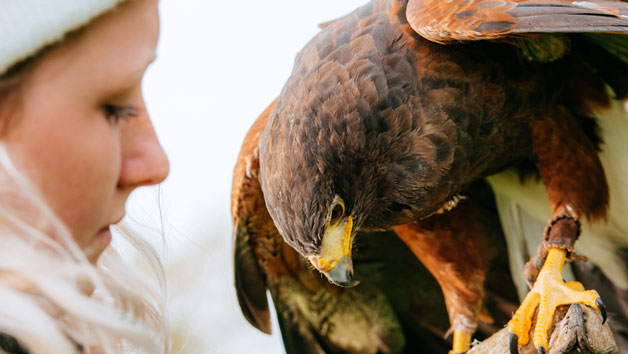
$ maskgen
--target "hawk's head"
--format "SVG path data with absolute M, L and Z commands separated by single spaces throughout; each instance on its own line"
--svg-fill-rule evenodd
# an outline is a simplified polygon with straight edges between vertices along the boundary
M 260 180 L 268 210 L 283 239 L 306 258 L 335 284 L 346 286 L 354 285 L 351 256 L 353 239 L 358 230 L 386 229 L 393 226 L 414 221 L 423 208 L 432 179 L 437 177 L 422 158 L 424 154 L 417 154 L 421 140 L 416 138 L 418 127 L 407 106 L 373 105 L 354 86 L 356 82 L 335 80 L 333 94 L 323 88 L 296 87 L 284 92 L 277 102 L 263 133 L 259 144 Z M 426 138 L 428 144 L 434 143 Z
M 276 103 L 259 143 L 260 179 L 268 211 L 284 240 L 305 257 L 334 283 L 341 285 L 353 285 L 351 253 L 353 239 L 358 229 L 366 230 L 383 229 L 410 222 L 435 210 L 448 196 L 436 187 L 453 158 L 453 149 L 440 130 L 445 129 L 449 135 L 455 134 L 455 126 L 444 114 L 424 105 L 425 100 L 419 97 L 417 78 L 411 54 L 381 22 L 378 30 L 364 32 L 354 40 L 361 41 L 372 35 L 373 46 L 352 45 L 347 37 L 342 41 L 331 41 L 331 35 L 342 39 L 347 29 L 328 27 L 307 45 L 296 60 L 293 72 Z

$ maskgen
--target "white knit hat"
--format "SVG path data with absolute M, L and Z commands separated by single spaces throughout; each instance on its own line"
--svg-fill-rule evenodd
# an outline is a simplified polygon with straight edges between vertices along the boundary
M 0 75 L 16 63 L 34 54 L 45 46 L 61 40 L 66 33 L 84 26 L 93 18 L 111 9 L 124 0 L 0 0 Z

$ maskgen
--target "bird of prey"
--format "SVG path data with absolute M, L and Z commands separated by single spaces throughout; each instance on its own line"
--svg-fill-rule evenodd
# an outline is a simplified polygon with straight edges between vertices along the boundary
M 266 209 L 259 181 L 258 141 L 271 109 L 265 111 L 247 134 L 235 167 L 232 191 L 232 211 L 234 227 L 234 266 L 237 294 L 242 311 L 249 322 L 263 332 L 270 333 L 270 317 L 266 293 L 269 289 L 277 314 L 287 354 L 317 354 L 348 353 L 353 354 L 446 352 L 448 345 L 443 337 L 449 327 L 445 305 L 437 282 L 402 241 L 391 232 L 363 233 L 355 240 L 358 251 L 353 258 L 358 278 L 364 279 L 358 287 L 341 288 L 331 284 L 301 256 L 283 241 Z M 491 190 L 485 182 L 479 182 L 468 188 L 471 194 L 485 203 L 474 208 L 475 221 L 483 231 L 482 250 L 488 273 L 487 294 L 485 301 L 484 321 L 478 331 L 478 338 L 487 337 L 505 324 L 516 307 L 518 300 L 515 288 L 510 277 L 506 247 Z
M 530 341 L 531 318 L 539 308 L 532 341 L 540 353 L 548 349 L 547 331 L 557 305 L 581 302 L 605 313 L 605 307 L 596 290 L 585 290 L 579 282 L 564 282 L 560 275 L 565 262 L 580 259 L 573 246 L 583 229 L 582 222 L 602 224 L 608 219 L 608 227 L 595 235 L 610 242 L 613 249 L 628 247 L 628 220 L 613 213 L 625 214 L 624 190 L 622 174 L 628 171 L 622 155 L 609 147 L 611 137 L 622 144 L 625 121 L 606 124 L 593 119 L 599 111 L 612 108 L 613 99 L 624 99 L 628 91 L 628 3 L 612 1 L 374 0 L 344 17 L 328 23 L 299 53 L 291 75 L 271 111 L 258 141 L 259 179 L 268 215 L 285 241 L 337 286 L 354 286 L 352 250 L 358 231 L 393 230 L 434 276 L 442 288 L 453 333 L 455 354 L 467 350 L 483 304 L 485 271 L 479 242 L 482 232 L 471 212 L 456 207 L 472 183 L 510 169 L 530 170 L 542 180 L 549 205 L 540 251 L 526 271 L 533 287 L 509 323 L 512 353 Z M 471 208 L 479 202 L 467 197 L 464 204 Z M 602 154 L 614 151 L 614 155 L 602 164 Z
M 234 170 L 232 193 L 232 211 L 234 227 L 234 267 L 238 300 L 244 315 L 253 326 L 266 333 L 270 333 L 270 318 L 266 290 L 270 291 L 279 321 L 285 348 L 288 354 L 327 353 L 360 354 L 391 353 L 444 352 L 448 346 L 442 337 L 447 331 L 446 309 L 437 283 L 404 244 L 392 232 L 371 234 L 363 233 L 355 239 L 358 251 L 353 258 L 358 278 L 362 279 L 360 286 L 351 288 L 338 288 L 327 281 L 288 245 L 284 243 L 267 212 L 259 182 L 259 162 L 257 152 L 259 137 L 271 111 L 272 105 L 261 116 L 246 136 Z M 515 310 L 517 301 L 510 275 L 507 252 L 490 188 L 485 183 L 477 182 L 467 189 L 467 195 L 481 203 L 476 206 L 474 220 L 482 229 L 481 250 L 487 269 L 486 296 L 484 300 L 485 316 L 475 337 L 483 339 L 504 325 Z M 628 349 L 628 321 L 625 304 L 613 301 L 613 297 L 628 298 L 625 293 L 620 295 L 610 281 L 586 264 L 579 264 L 574 270 L 576 278 L 588 286 L 595 286 L 603 297 L 612 300 L 608 303 L 615 336 L 620 351 Z M 488 350 L 499 350 L 492 341 L 473 349 L 482 353 Z M 554 348 L 569 347 L 573 345 L 567 337 L 554 343 Z

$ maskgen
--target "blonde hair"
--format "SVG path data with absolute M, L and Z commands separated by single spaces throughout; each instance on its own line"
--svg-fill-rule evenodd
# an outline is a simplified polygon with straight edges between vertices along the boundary
M 168 353 L 170 346 L 165 307 L 165 275 L 157 254 L 147 242 L 133 235 L 121 225 L 116 229 L 148 262 L 154 274 L 155 282 L 151 282 L 110 247 L 101 255 L 96 265 L 90 263 L 70 232 L 49 207 L 38 190 L 13 164 L 4 144 L 0 141 L 0 333 L 15 339 L 21 347 L 31 354 L 64 354 L 84 351 L 91 353 Z M 37 58 L 42 57 L 40 53 L 0 76 L 0 137 L 11 123 L 11 111 L 21 81 Z
M 110 246 L 101 256 L 96 266 L 90 263 L 67 229 L 57 218 L 31 184 L 14 167 L 4 145 L 0 145 L 0 222 L 0 332 L 13 337 L 31 354 L 45 353 L 49 354 L 77 352 L 77 344 L 96 353 L 167 353 L 170 345 L 164 306 L 165 285 L 163 269 L 155 252 L 144 240 L 121 230 L 130 243 L 147 258 L 156 276 L 157 286 L 148 282 L 145 276 L 128 264 Z

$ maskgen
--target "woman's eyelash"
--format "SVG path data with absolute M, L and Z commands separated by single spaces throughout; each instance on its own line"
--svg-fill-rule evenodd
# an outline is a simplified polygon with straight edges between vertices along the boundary
M 117 123 L 121 120 L 131 118 L 137 116 L 137 110 L 134 106 L 128 105 L 130 106 L 118 106 L 110 104 L 106 104 L 104 108 L 107 119 L 114 123 Z

